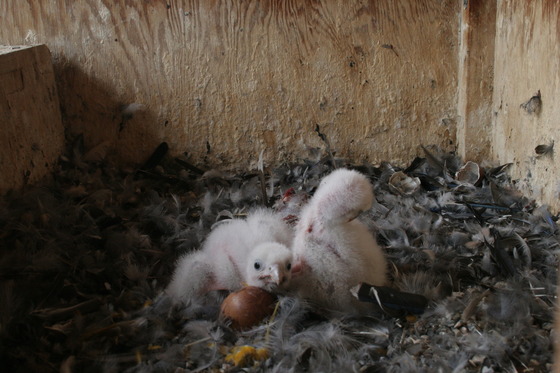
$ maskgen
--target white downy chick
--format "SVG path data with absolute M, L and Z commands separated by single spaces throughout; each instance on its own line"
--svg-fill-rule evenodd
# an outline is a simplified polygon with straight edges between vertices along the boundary
M 237 290 L 246 285 L 257 286 L 272 292 L 281 292 L 288 284 L 291 277 L 291 270 L 292 254 L 288 247 L 291 243 L 293 238 L 293 230 L 284 222 L 280 216 L 269 210 L 262 209 L 253 211 L 246 219 L 233 219 L 218 226 L 211 232 L 205 241 L 201 250 L 185 255 L 179 259 L 171 281 L 165 292 L 176 300 L 187 301 L 193 297 L 202 295 L 209 291 L 221 289 Z
M 247 285 L 260 287 L 266 290 L 273 292 L 283 289 L 287 287 L 291 278 L 292 253 L 285 245 L 273 242 L 266 242 L 258 245 L 249 254 L 245 271 L 245 281 Z
M 386 281 L 386 260 L 384 254 L 367 227 L 357 218 L 360 213 L 371 208 L 373 201 L 373 189 L 367 178 L 359 172 L 346 169 L 338 169 L 324 178 L 312 198 L 304 208 L 297 226 L 293 245 L 294 263 L 292 274 L 292 289 L 320 310 L 328 312 L 333 311 L 354 314 L 366 314 L 371 306 L 359 301 L 351 294 L 350 289 L 362 282 L 374 285 L 384 285 Z

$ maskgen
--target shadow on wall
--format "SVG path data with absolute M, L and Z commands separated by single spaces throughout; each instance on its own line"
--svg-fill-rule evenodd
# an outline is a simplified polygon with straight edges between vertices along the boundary
M 162 141 L 161 136 L 156 127 L 156 117 L 147 105 L 137 103 L 132 99 L 118 99 L 117 94 L 94 77 L 86 74 L 79 66 L 69 61 L 55 61 L 54 67 L 60 100 L 62 118 L 65 128 L 66 141 L 71 142 L 78 136 L 83 135 L 84 156 L 88 155 L 90 161 L 98 161 L 105 160 L 132 165 L 142 164 Z M 132 92 L 129 97 L 133 96 Z

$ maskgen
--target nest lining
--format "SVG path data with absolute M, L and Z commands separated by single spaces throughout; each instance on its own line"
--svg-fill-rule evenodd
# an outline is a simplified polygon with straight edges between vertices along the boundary
M 361 371 L 461 371 L 478 372 L 549 371 L 552 359 L 552 330 L 558 256 L 558 231 L 555 217 L 514 190 L 505 167 L 487 168 L 483 176 L 464 178 L 465 164 L 454 155 L 426 149 L 425 157 L 415 159 L 406 169 L 391 165 L 359 165 L 331 157 L 280 166 L 265 172 L 266 188 L 262 188 L 260 172 L 205 171 L 191 165 L 183 158 L 166 158 L 135 171 L 119 169 L 106 163 L 83 162 L 74 153 L 63 159 L 51 180 L 4 196 L 0 206 L 0 359 L 9 371 L 111 372 L 192 371 Z M 162 293 L 179 255 L 198 248 L 217 220 L 245 215 L 253 207 L 276 203 L 288 187 L 311 195 L 322 177 L 333 169 L 333 164 L 357 169 L 367 175 L 374 185 L 376 203 L 363 217 L 388 255 L 392 287 L 426 296 L 432 302 L 422 315 L 372 313 L 371 317 L 324 317 L 314 312 L 304 300 L 282 296 L 276 318 L 247 331 L 235 332 L 216 318 L 223 295 L 217 292 L 178 306 Z

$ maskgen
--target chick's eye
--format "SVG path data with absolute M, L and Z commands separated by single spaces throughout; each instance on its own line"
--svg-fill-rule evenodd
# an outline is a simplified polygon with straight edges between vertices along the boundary
M 254 268 L 257 270 L 260 270 L 261 268 L 261 263 L 258 261 L 257 260 L 254 264 Z
M 286 266 L 287 270 L 291 270 L 291 263 L 288 263 Z

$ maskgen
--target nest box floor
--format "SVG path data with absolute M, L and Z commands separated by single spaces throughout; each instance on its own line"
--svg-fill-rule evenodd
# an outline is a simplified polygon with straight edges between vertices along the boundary
M 51 180 L 4 196 L 0 204 L 0 364 L 10 372 L 74 372 L 289 371 L 372 371 L 463 371 L 482 372 L 547 371 L 551 369 L 553 315 L 558 259 L 558 230 L 555 217 L 514 190 L 516 186 L 507 179 L 507 166 L 478 170 L 449 154 L 426 149 L 426 155 L 402 169 L 387 163 L 377 166 L 336 159 L 337 166 L 356 168 L 368 176 L 374 185 L 376 200 L 372 209 L 361 216 L 388 255 L 392 287 L 426 296 L 431 302 L 422 315 L 372 313 L 371 317 L 321 317 L 302 300 L 283 296 L 275 318 L 244 332 L 236 332 L 216 319 L 222 295 L 214 293 L 186 304 L 173 305 L 163 292 L 179 255 L 198 249 L 216 221 L 242 215 L 265 202 L 258 172 L 229 172 L 225 170 L 200 170 L 183 159 L 163 158 L 138 170 L 123 170 L 104 163 L 86 163 L 74 151 L 65 156 Z M 319 158 L 265 170 L 267 203 L 274 205 L 289 187 L 312 195 L 321 178 L 333 169 L 332 158 Z

